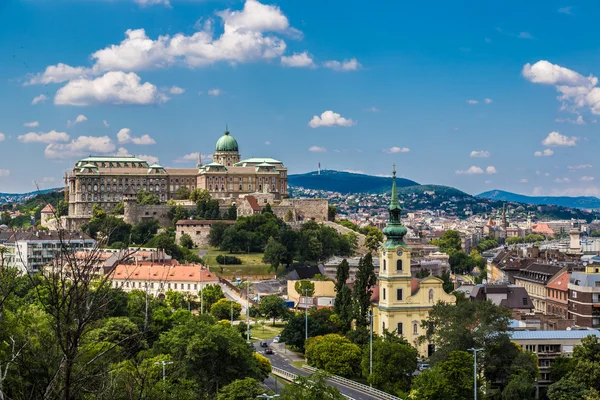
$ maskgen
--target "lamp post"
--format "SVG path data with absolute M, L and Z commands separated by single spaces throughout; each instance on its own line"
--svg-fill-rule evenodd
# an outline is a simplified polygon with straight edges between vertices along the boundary
M 373 362 L 373 311 L 371 307 L 370 314 L 370 358 L 369 371 L 370 377 L 372 376 Z M 372 387 L 372 383 L 370 383 L 371 388 Z
M 472 351 L 474 355 L 474 400 L 477 400 L 477 352 L 479 351 L 483 351 L 482 347 L 478 349 L 475 348 L 471 348 L 467 351 Z
M 304 290 L 305 294 L 305 343 L 308 338 L 308 289 L 306 289 Z
M 159 362 L 156 362 L 153 364 L 158 365 L 162 365 L 163 381 L 164 382 L 166 378 L 166 365 L 173 364 L 173 362 L 170 362 L 163 361 Z
M 247 333 L 247 343 L 250 344 L 250 334 L 249 315 L 249 309 L 250 305 L 249 300 L 249 290 L 250 282 L 249 280 L 245 283 L 247 283 L 247 302 L 246 313 Z

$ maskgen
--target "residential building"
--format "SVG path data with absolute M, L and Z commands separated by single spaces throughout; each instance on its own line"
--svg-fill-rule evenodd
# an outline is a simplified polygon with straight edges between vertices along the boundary
M 96 247 L 96 241 L 85 234 L 80 232 L 54 231 L 21 231 L 12 233 L 5 243 L 6 247 L 14 247 L 10 251 L 13 258 L 13 264 L 25 272 L 37 272 L 44 267 L 51 263 L 61 252 L 68 251 L 76 251 L 84 249 L 88 249 Z
M 515 284 L 524 287 L 532 299 L 536 312 L 545 313 L 547 312 L 546 299 L 546 286 L 553 277 L 562 270 L 562 267 L 558 265 L 548 264 L 543 264 L 535 262 L 524 269 L 517 275 L 515 277 Z
M 569 317 L 573 319 L 578 326 L 595 328 L 600 326 L 600 264 L 592 264 L 585 267 L 585 271 L 573 271 L 570 277 L 568 287 L 569 292 L 568 305 L 568 309 Z
M 443 288 L 443 282 L 439 277 L 430 276 L 420 280 L 411 277 L 411 257 L 412 249 L 403 241 L 408 229 L 401 223 L 400 216 L 401 212 L 396 183 L 396 172 L 394 167 L 393 173 L 391 201 L 389 207 L 389 221 L 383 231 L 386 239 L 379 250 L 379 260 L 378 286 L 372 298 L 373 306 L 373 321 L 374 331 L 380 335 L 386 330 L 403 336 L 416 347 L 421 355 L 431 355 L 434 351 L 433 346 L 423 342 L 419 342 L 418 338 L 422 334 L 420 326 L 422 321 L 427 318 L 429 312 L 438 301 L 443 301 L 449 303 L 456 303 L 455 295 L 447 294 Z
M 557 274 L 552 278 L 550 280 L 546 286 L 546 313 L 549 315 L 555 315 L 564 319 L 568 319 L 569 288 L 568 287 L 571 274 L 566 270 Z
M 550 374 L 550 369 L 555 358 L 561 355 L 572 357 L 574 347 L 580 344 L 582 339 L 590 335 L 594 335 L 600 338 L 600 331 L 596 330 L 554 330 L 550 331 L 510 331 L 511 341 L 522 347 L 524 351 L 529 351 L 537 355 L 540 375 L 536 382 L 536 399 L 545 397 L 548 386 L 553 383 Z
M 131 264 L 120 264 L 115 267 L 112 277 L 112 286 L 115 288 L 120 288 L 125 291 L 138 290 L 148 291 L 147 293 L 157 297 L 163 297 L 168 290 L 196 295 L 207 285 L 218 284 L 219 280 L 217 276 L 209 271 L 207 267 L 197 264 L 160 263 L 146 262 Z
M 288 195 L 287 180 L 287 169 L 282 162 L 271 158 L 257 158 L 241 159 L 237 142 L 227 129 L 216 144 L 212 162 L 203 166 L 199 153 L 196 168 L 165 168 L 157 164 L 150 165 L 142 159 L 130 156 L 92 156 L 79 160 L 75 165 L 71 174 L 65 175 L 65 182 L 69 189 L 69 218 L 90 217 L 93 204 L 99 205 L 105 210 L 110 210 L 123 199 L 125 194 L 133 193 L 144 190 L 156 195 L 162 203 L 175 197 L 178 189 L 185 187 L 191 189 L 200 188 L 208 190 L 214 199 L 236 198 L 249 193 L 271 193 L 280 198 Z
M 482 284 L 472 287 L 468 296 L 473 301 L 485 301 L 489 300 L 496 305 L 515 311 L 524 312 L 531 312 L 534 308 L 533 303 L 525 288 L 517 285 L 497 284 Z

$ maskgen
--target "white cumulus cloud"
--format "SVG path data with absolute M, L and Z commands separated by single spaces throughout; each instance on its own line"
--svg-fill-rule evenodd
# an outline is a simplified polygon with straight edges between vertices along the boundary
M 528 183 L 528 180 L 524 178 L 522 180 L 521 178 L 519 182 L 522 183 Z
M 570 137 L 563 135 L 558 132 L 554 131 L 549 134 L 541 143 L 542 145 L 550 147 L 569 147 L 576 146 L 576 144 L 579 139 L 576 137 Z
M 32 121 L 30 122 L 26 122 L 22 125 L 25 127 L 37 127 L 39 126 L 39 122 L 37 121 Z
M 567 118 L 559 118 L 555 119 L 556 122 L 561 123 L 565 123 L 565 122 L 574 124 L 578 125 L 582 125 L 587 123 L 581 115 L 577 115 L 579 116 L 575 119 Z
M 44 72 L 33 76 L 27 84 L 43 84 L 60 83 L 76 79 L 85 78 L 91 76 L 93 70 L 83 67 L 73 67 L 63 63 L 58 63 L 60 64 L 48 66 Z
M 6 135 L 4 133 L 0 132 L 0 142 L 4 141 L 6 139 Z
M 65 142 L 69 140 L 70 138 L 68 134 L 64 132 L 59 132 L 52 130 L 46 133 L 42 132 L 37 133 L 35 132 L 30 132 L 23 135 L 19 135 L 17 139 L 24 143 L 48 143 Z
M 534 154 L 535 157 L 548 157 L 554 155 L 554 151 L 550 149 L 545 149 L 542 151 L 535 151 Z
M 170 7 L 170 1 L 168 0 L 134 0 L 134 2 L 141 6 L 146 7 L 144 6 L 159 5 L 163 5 L 169 7 Z
M 98 137 L 86 136 L 81 136 L 72 140 L 68 143 L 60 144 L 54 143 L 47 146 L 45 150 L 45 155 L 47 158 L 62 159 L 80 157 L 94 153 L 97 154 L 99 153 L 104 154 L 113 152 L 116 147 L 109 136 Z
M 554 179 L 554 182 L 559 183 L 569 183 L 570 181 L 570 179 L 565 177 L 566 178 L 558 178 Z
M 578 180 L 586 182 L 590 182 L 595 180 L 595 178 L 591 176 L 583 176 Z
M 220 95 L 224 94 L 224 91 L 220 89 L 216 88 L 208 90 L 208 95 L 216 97 L 216 96 L 220 96 Z
M 0 169 L 0 177 L 6 177 L 10 176 L 10 170 L 6 169 Z
M 312 118 L 308 125 L 312 128 L 337 126 L 350 127 L 357 123 L 351 119 L 347 119 L 341 116 L 341 115 L 330 110 L 326 110 L 328 111 L 323 112 L 320 117 L 316 115 Z
M 456 174 L 464 174 L 468 175 L 479 174 L 483 174 L 484 172 L 485 171 L 481 168 L 477 166 L 472 166 L 466 170 L 456 170 Z
M 309 55 L 306 51 L 301 53 L 294 53 L 290 56 L 281 56 L 281 64 L 286 67 L 315 67 L 314 61 L 311 55 Z
M 471 100 L 466 100 L 467 104 L 469 104 L 474 105 L 479 103 L 479 101 L 478 100 L 470 99 Z
M 317 146 L 312 146 L 307 150 L 310 152 L 325 152 L 327 151 L 326 148 Z
M 272 143 L 270 141 L 266 141 L 265 144 L 265 145 L 269 145 Z
M 490 157 L 490 153 L 489 151 L 481 150 L 479 151 L 473 151 L 470 153 L 470 157 L 473 158 L 488 158 Z
M 137 104 L 144 105 L 155 104 L 166 100 L 164 95 L 160 94 L 156 87 L 149 82 L 141 83 L 141 78 L 134 73 L 126 73 L 119 71 L 109 72 L 100 77 L 91 80 L 87 79 L 81 79 L 69 81 L 66 85 L 58 90 L 54 99 L 54 103 L 58 105 L 88 106 L 96 104 Z
M 490 98 L 485 98 L 484 101 L 486 104 L 490 104 L 494 101 Z
M 486 174 L 495 174 L 497 173 L 497 169 L 493 166 L 490 166 L 486 167 L 486 171 L 485 169 Z
M 177 86 L 173 86 L 169 89 L 169 93 L 175 95 L 179 95 L 184 93 L 185 91 L 186 90 L 182 88 Z
M 387 154 L 402 153 L 406 153 L 410 151 L 410 149 L 405 147 L 401 147 L 393 146 L 394 147 L 383 149 L 382 151 Z
M 189 153 L 174 160 L 175 163 L 184 163 L 197 162 L 199 152 L 192 152 L 194 153 Z M 201 159 L 202 163 L 211 162 L 212 160 L 212 155 L 206 154 L 207 155 L 203 155 L 205 154 L 201 155 Z
M 323 67 L 331 69 L 335 71 L 352 71 L 360 69 L 362 66 L 355 57 L 348 60 L 343 60 L 342 62 L 333 60 L 327 61 L 323 63 Z
M 108 120 L 103 120 L 103 123 L 104 127 L 108 127 L 111 125 L 106 121 Z
M 582 164 L 578 165 L 571 165 L 567 166 L 567 167 L 569 171 L 573 171 L 583 169 L 592 168 L 592 165 L 590 164 Z
M 132 143 L 138 145 L 151 145 L 157 142 L 147 134 L 145 134 L 140 137 L 135 137 L 131 135 L 131 130 L 128 128 L 122 128 L 117 134 L 118 143 L 121 144 Z
M 74 121 L 69 120 L 67 121 L 67 125 L 68 127 L 84 122 L 88 120 L 86 116 L 82 114 L 79 114 Z
M 40 96 L 35 96 L 33 99 L 31 104 L 34 105 L 45 102 L 47 99 L 47 97 L 43 94 L 38 95 Z

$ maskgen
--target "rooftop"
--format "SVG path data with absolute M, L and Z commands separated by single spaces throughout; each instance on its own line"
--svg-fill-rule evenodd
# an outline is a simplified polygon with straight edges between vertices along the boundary
M 524 340 L 563 339 L 582 339 L 590 335 L 594 335 L 600 338 L 600 331 L 596 330 L 548 330 L 544 331 L 518 331 L 508 332 L 512 340 Z

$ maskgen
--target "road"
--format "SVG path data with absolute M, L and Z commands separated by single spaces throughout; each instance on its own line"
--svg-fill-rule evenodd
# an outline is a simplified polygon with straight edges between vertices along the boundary
M 271 355 L 264 354 L 264 348 L 259 347 L 259 342 L 254 343 L 256 351 L 262 354 L 266 357 L 270 359 L 272 366 L 276 367 L 295 374 L 305 376 L 309 376 L 308 372 L 297 368 L 293 366 L 287 357 L 279 354 L 279 347 L 272 344 L 272 339 L 266 341 L 275 353 Z M 378 400 L 378 398 L 371 395 L 360 392 L 354 389 L 351 389 L 333 382 L 329 382 L 330 385 L 339 389 L 341 393 L 355 400 Z M 265 383 L 273 390 L 275 390 L 275 381 L 271 376 Z

